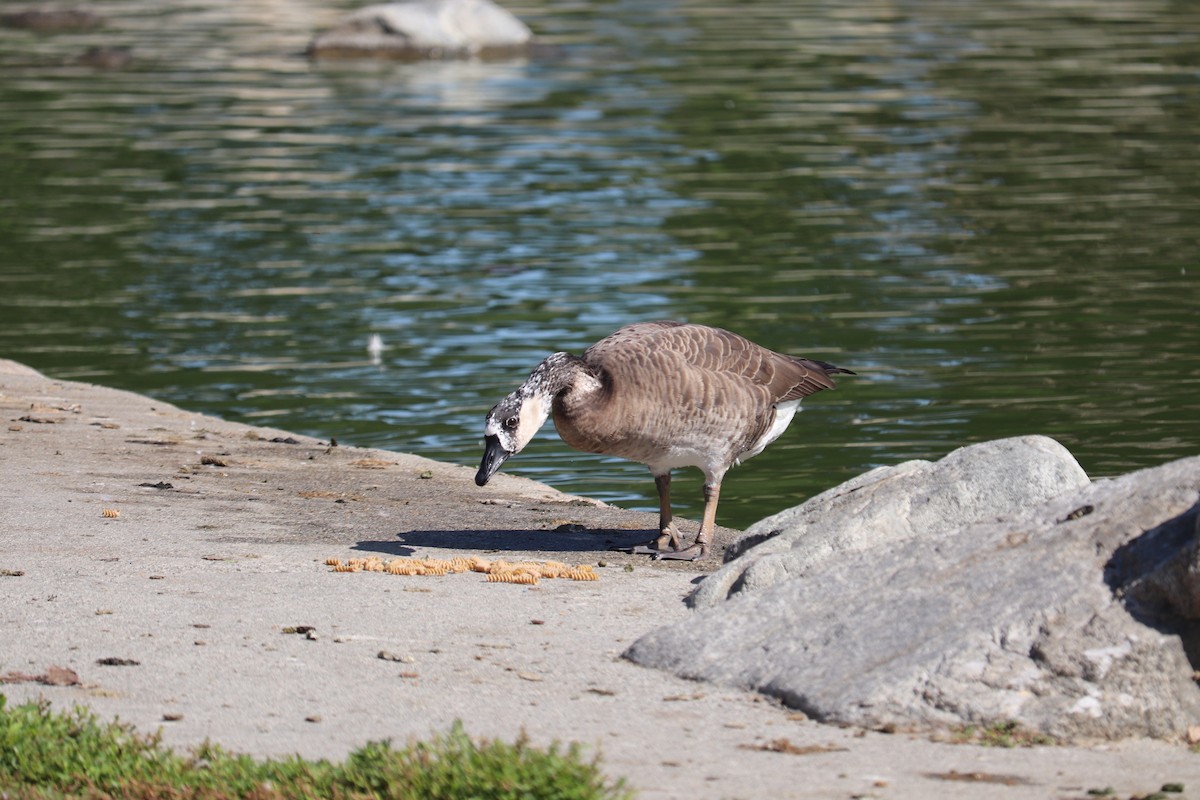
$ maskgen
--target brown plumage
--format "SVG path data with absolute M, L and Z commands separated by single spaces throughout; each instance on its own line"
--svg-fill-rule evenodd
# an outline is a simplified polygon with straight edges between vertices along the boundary
M 728 468 L 759 453 L 785 430 L 803 397 L 835 386 L 829 374 L 853 372 L 824 362 L 779 354 L 728 331 L 707 326 L 663 321 L 628 325 L 588 348 L 581 357 L 557 352 L 541 362 L 523 385 L 491 409 L 485 422 L 486 451 L 475 481 L 483 486 L 505 460 L 525 446 L 552 411 L 560 438 L 576 449 L 621 457 L 646 464 L 654 474 L 660 502 L 660 535 L 650 544 L 633 549 L 663 558 L 699 559 L 708 553 L 721 481 Z M 671 469 L 695 465 L 705 473 L 705 510 L 694 546 L 681 550 L 679 534 L 672 521 L 669 494 Z

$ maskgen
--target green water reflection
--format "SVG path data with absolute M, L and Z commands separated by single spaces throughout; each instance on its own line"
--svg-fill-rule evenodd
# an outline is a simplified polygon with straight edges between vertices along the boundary
M 798 2 L 509 5 L 563 52 L 558 58 L 495 64 L 313 65 L 296 56 L 309 35 L 353 4 L 295 3 L 284 20 L 260 4 L 97 2 L 105 27 L 51 36 L 0 30 L 0 353 L 56 375 L 142 391 L 194 410 L 468 464 L 477 462 L 481 415 L 549 351 L 580 348 L 633 319 L 676 318 L 730 327 L 774 348 L 830 360 L 860 372 L 811 402 L 783 440 L 728 478 L 721 521 L 742 526 L 873 466 L 938 456 L 959 445 L 1005 435 L 1042 432 L 1063 440 L 1093 475 L 1110 474 L 1200 452 L 1200 327 L 1196 306 L 1200 204 L 1200 7 L 1180 2 Z M 507 468 L 582 493 L 650 509 L 653 487 L 642 467 L 568 451 L 549 430 Z M 135 63 L 123 71 L 98 72 L 70 62 L 95 43 L 131 46 Z M 681 476 L 677 501 L 699 507 L 699 475 Z M 388 348 L 374 365 L 364 345 L 376 332 Z

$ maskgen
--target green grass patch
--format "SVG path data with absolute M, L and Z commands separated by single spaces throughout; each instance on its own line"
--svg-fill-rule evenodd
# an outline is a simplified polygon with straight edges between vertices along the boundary
M 1018 722 L 1010 720 L 983 726 L 968 725 L 954 730 L 953 742 L 967 743 L 1006 748 L 1035 746 L 1040 745 L 1055 745 L 1060 743 L 1054 737 L 1022 727 Z
M 77 708 L 72 712 L 54 712 L 47 703 L 30 703 L 10 708 L 0 693 L 0 795 L 19 800 L 58 800 L 62 798 L 109 798 L 193 800 L 312 798 L 384 798 L 388 800 L 544 798 L 551 800 L 587 800 L 631 797 L 622 780 L 611 784 L 600 774 L 596 761 L 583 761 L 578 745 L 535 748 L 523 737 L 514 743 L 473 740 L 457 722 L 449 732 L 396 749 L 388 741 L 369 743 L 351 753 L 343 763 L 294 758 L 260 760 L 228 752 L 208 742 L 184 755 L 164 746 L 158 733 L 146 735 L 118 722 L 101 722 L 87 709 Z

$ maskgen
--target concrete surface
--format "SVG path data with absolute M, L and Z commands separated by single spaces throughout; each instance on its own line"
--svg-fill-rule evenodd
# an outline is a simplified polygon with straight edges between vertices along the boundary
M 659 564 L 605 552 L 606 546 L 645 539 L 654 517 L 571 498 L 538 483 L 502 476 L 483 490 L 473 486 L 474 451 L 458 467 L 385 451 L 336 447 L 272 430 L 223 422 L 130 393 L 44 377 L 18 364 L 0 361 L 0 674 L 38 675 L 55 666 L 75 671 L 79 684 L 55 687 L 25 680 L 0 686 L 12 703 L 43 697 L 62 709 L 79 703 L 148 731 L 161 728 L 166 743 L 183 748 L 209 738 L 231 749 L 260 756 L 292 754 L 338 758 L 370 739 L 425 737 L 462 719 L 469 734 L 513 740 L 523 729 L 536 744 L 578 740 L 645 798 L 927 798 L 932 797 L 1015 798 L 1084 797 L 1088 788 L 1112 787 L 1119 798 L 1156 791 L 1164 782 L 1185 782 L 1185 797 L 1200 798 L 1200 756 L 1178 742 L 1137 740 L 1115 745 L 1005 749 L 931 741 L 928 737 L 822 726 L 757 695 L 690 682 L 618 658 L 631 641 L 662 623 L 689 624 L 684 599 L 701 573 L 720 564 L 720 548 L 705 565 Z M 596 583 L 548 580 L 535 587 L 485 582 L 478 573 L 428 577 L 332 573 L 323 560 L 369 555 L 524 557 L 606 565 Z M 315 639 L 283 630 L 313 625 Z M 104 659 L 127 659 L 137 664 L 102 665 Z

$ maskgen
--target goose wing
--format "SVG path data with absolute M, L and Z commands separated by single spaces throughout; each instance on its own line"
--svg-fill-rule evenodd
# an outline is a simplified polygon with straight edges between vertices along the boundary
M 705 326 L 662 321 L 630 324 L 593 345 L 582 356 L 604 385 L 602 396 L 573 408 L 555 406 L 555 419 L 561 435 L 581 449 L 614 454 L 651 464 L 695 465 L 716 476 L 746 452 L 761 450 L 777 423 L 776 405 L 795 401 L 833 385 L 822 362 L 778 354 L 729 331 Z
M 670 352 L 682 358 L 691 368 L 766 390 L 772 404 L 800 399 L 835 386 L 828 373 L 832 371 L 847 372 L 823 362 L 776 353 L 730 331 L 707 326 L 666 321 L 632 323 L 592 346 L 584 355 L 585 360 L 603 369 L 614 367 L 628 359 L 651 360 L 656 351 Z
M 596 366 L 601 366 L 614 359 L 652 347 L 651 342 L 662 332 L 686 326 L 682 323 L 663 320 L 634 323 L 621 328 L 589 347 L 582 356 L 585 361 Z

